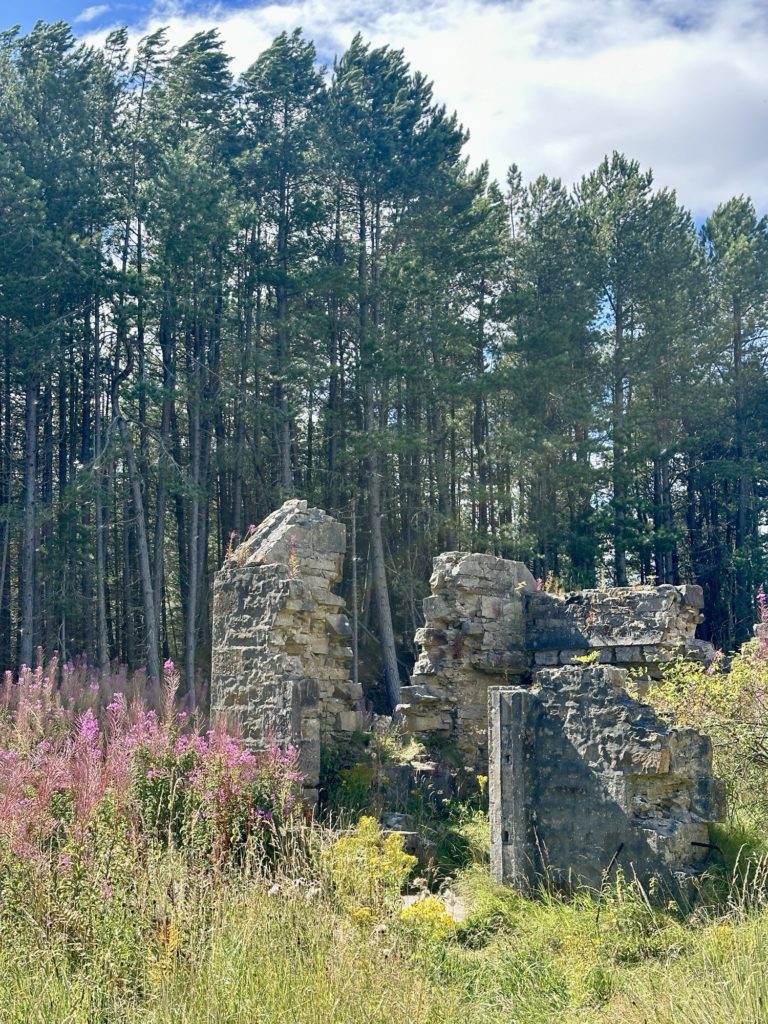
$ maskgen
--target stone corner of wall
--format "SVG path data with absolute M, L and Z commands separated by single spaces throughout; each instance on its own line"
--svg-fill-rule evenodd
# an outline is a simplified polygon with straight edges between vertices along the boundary
M 616 666 L 587 664 L 539 669 L 532 688 L 492 687 L 489 692 L 490 766 L 489 773 L 492 831 L 492 864 L 497 878 L 523 889 L 542 873 L 552 878 L 598 886 L 609 863 L 642 880 L 657 876 L 674 888 L 677 878 L 700 871 L 707 851 L 707 825 L 724 817 L 724 789 L 712 775 L 712 748 L 708 739 L 692 729 L 674 729 L 661 720 L 651 707 L 631 698 L 624 687 L 626 672 Z
M 349 678 L 351 632 L 343 600 L 331 589 L 340 578 L 345 545 L 345 527 L 320 509 L 308 508 L 308 502 L 292 498 L 249 532 L 249 536 L 217 574 L 215 584 L 211 692 L 212 706 L 217 714 L 234 713 L 243 725 L 247 742 L 256 750 L 271 742 L 296 745 L 300 752 L 300 765 L 309 791 L 318 786 L 321 745 L 335 735 L 347 736 L 358 727 L 357 707 L 362 691 Z

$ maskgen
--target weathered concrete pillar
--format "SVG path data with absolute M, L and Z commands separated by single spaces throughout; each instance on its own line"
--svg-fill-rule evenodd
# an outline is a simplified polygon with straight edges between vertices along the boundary
M 511 688 L 493 687 L 489 691 L 489 811 L 491 835 L 491 873 L 495 881 L 509 884 L 522 891 L 527 890 L 531 871 L 527 823 L 530 798 L 526 769 L 530 753 L 527 749 L 527 725 L 531 699 L 530 691 L 520 687 Z

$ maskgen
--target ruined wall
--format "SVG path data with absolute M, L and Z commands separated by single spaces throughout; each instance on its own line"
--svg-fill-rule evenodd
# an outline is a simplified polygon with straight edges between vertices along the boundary
M 402 689 L 401 712 L 406 730 L 424 738 L 428 742 L 450 740 L 466 769 L 484 773 L 487 762 L 487 687 L 518 679 L 529 682 L 537 667 L 570 664 L 586 654 L 596 653 L 600 663 L 641 670 L 647 679 L 659 678 L 661 663 L 682 655 L 705 660 L 714 653 L 711 645 L 694 639 L 703 603 L 701 587 L 691 585 L 589 590 L 564 597 L 537 591 L 533 577 L 523 564 L 488 555 L 450 552 L 437 556 L 430 582 L 432 594 L 424 600 L 425 626 L 414 636 L 420 651 L 409 686 Z
M 411 685 L 401 688 L 401 710 L 407 731 L 453 741 L 466 766 L 485 774 L 487 763 L 487 705 L 489 685 L 529 673 L 530 656 L 525 647 L 525 594 L 535 592 L 535 580 L 524 564 L 489 555 L 449 552 L 436 557 L 430 582 L 432 594 L 424 600 L 425 626 L 416 632 L 415 641 L 422 650 L 412 673 Z
M 695 639 L 696 626 L 702 621 L 703 594 L 700 587 L 663 585 L 658 587 L 614 588 L 606 591 L 588 590 L 562 597 L 546 593 L 535 593 L 527 602 L 526 627 L 526 644 L 534 654 L 534 665 L 568 664 L 588 651 L 598 651 L 600 663 L 612 663 L 625 667 L 639 667 L 652 677 L 658 677 L 660 664 L 682 654 L 688 657 L 705 659 L 713 653 L 710 645 Z
M 561 881 L 598 885 L 610 861 L 640 875 L 693 871 L 704 855 L 708 823 L 722 816 L 722 793 L 712 778 L 709 741 L 690 730 L 668 730 L 646 706 L 627 696 L 623 666 L 640 667 L 652 677 L 663 660 L 684 653 L 706 658 L 707 648 L 693 639 L 701 608 L 701 591 L 694 586 L 586 591 L 565 598 L 539 593 L 525 565 L 484 554 L 448 552 L 435 559 L 431 595 L 424 601 L 425 625 L 415 636 L 421 650 L 410 685 L 402 688 L 400 714 L 407 730 L 423 738 L 437 756 L 432 768 L 443 769 L 456 761 L 479 774 L 489 771 L 489 717 L 493 871 L 498 879 L 524 887 L 543 871 Z M 305 502 L 290 500 L 260 525 L 227 559 L 214 584 L 212 715 L 236 717 L 253 748 L 272 742 L 298 744 L 310 802 L 316 797 L 322 746 L 345 738 L 357 727 L 361 689 L 350 682 L 350 630 L 342 599 L 332 591 L 341 578 L 346 533 L 342 525 Z M 602 664 L 566 664 L 589 651 L 597 651 Z
M 344 526 L 304 501 L 288 501 L 267 519 L 232 554 L 216 577 L 214 588 L 211 716 L 236 719 L 253 749 L 262 748 L 270 742 L 298 745 L 307 788 L 311 791 L 318 783 L 321 744 L 332 737 L 347 735 L 358 726 L 356 707 L 363 693 L 349 678 L 351 632 L 342 599 L 331 590 L 340 580 L 345 543 Z
M 712 756 L 710 740 L 689 729 L 670 729 L 658 719 L 652 708 L 629 697 L 625 689 L 626 672 L 615 667 L 591 665 L 538 670 L 533 687 L 495 687 L 489 693 L 490 752 L 489 787 L 492 845 L 491 862 L 494 878 L 525 890 L 544 874 L 561 886 L 585 884 L 598 888 L 609 868 L 621 867 L 628 877 L 661 877 L 673 887 L 676 876 L 697 870 L 707 855 L 708 824 L 724 816 L 723 788 L 711 778 Z

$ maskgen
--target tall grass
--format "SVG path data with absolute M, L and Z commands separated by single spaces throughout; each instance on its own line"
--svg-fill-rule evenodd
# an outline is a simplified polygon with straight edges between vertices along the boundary
M 54 917 L 62 891 L 44 892 L 38 874 L 27 885 L 1 891 L 0 920 L 3 966 L 0 975 L 0 1020 L 14 1024 L 129 1022 L 149 1024 L 249 1024 L 253 1022 L 443 1024 L 646 1022 L 708 1024 L 725 1021 L 754 1024 L 766 1020 L 768 928 L 753 869 L 750 893 L 735 888 L 726 913 L 687 920 L 650 906 L 627 885 L 606 893 L 599 920 L 592 897 L 525 899 L 493 885 L 479 868 L 458 883 L 469 917 L 448 932 L 416 930 L 395 908 L 362 918 L 350 912 L 312 851 L 334 840 L 316 827 L 296 823 L 293 838 L 283 835 L 285 861 L 217 871 L 174 848 L 158 850 L 129 866 L 125 884 L 89 904 L 69 905 L 66 931 Z
M 398 894 L 412 863 L 371 818 L 341 832 L 305 819 L 293 799 L 299 782 L 293 752 L 274 750 L 257 759 L 234 737 L 206 729 L 173 706 L 174 669 L 148 703 L 109 684 L 86 691 L 56 685 L 57 667 L 4 680 L 0 701 L 0 1024 L 327 1024 L 656 1024 L 757 1024 L 768 1019 L 768 857 L 749 851 L 740 832 L 717 837 L 724 854 L 689 916 L 653 904 L 635 884 L 619 881 L 597 900 L 587 892 L 565 899 L 545 892 L 530 900 L 490 882 L 480 839 L 486 830 L 476 807 L 451 819 L 479 863 L 450 881 L 466 910 L 466 920 L 454 924 L 432 896 L 402 911 Z

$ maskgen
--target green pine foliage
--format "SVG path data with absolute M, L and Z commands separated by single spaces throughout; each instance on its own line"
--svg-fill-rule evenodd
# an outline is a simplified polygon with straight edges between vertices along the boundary
M 314 45 L 299 32 L 283 33 L 237 79 L 216 31 L 200 32 L 173 50 L 162 29 L 130 48 L 126 30 L 113 31 L 102 48 L 79 44 L 65 24 L 38 24 L 26 37 L 10 29 L 0 40 L 0 664 L 32 663 L 38 645 L 107 669 L 114 659 L 157 675 L 165 656 L 178 659 L 190 695 L 209 674 L 211 579 L 229 545 L 289 495 L 321 505 L 355 529 L 362 670 L 367 684 L 384 678 L 390 704 L 409 664 L 432 558 L 440 549 L 477 549 L 524 560 L 542 580 L 551 574 L 568 587 L 631 582 L 700 582 L 705 588 L 708 636 L 730 651 L 752 634 L 754 592 L 765 577 L 768 223 L 747 197 L 725 198 L 698 233 L 687 210 L 635 160 L 615 152 L 576 185 L 510 170 L 505 190 L 462 155 L 467 131 L 434 98 L 431 84 L 395 50 L 356 38 L 330 68 L 319 68 Z M 342 592 L 351 598 L 349 558 Z

